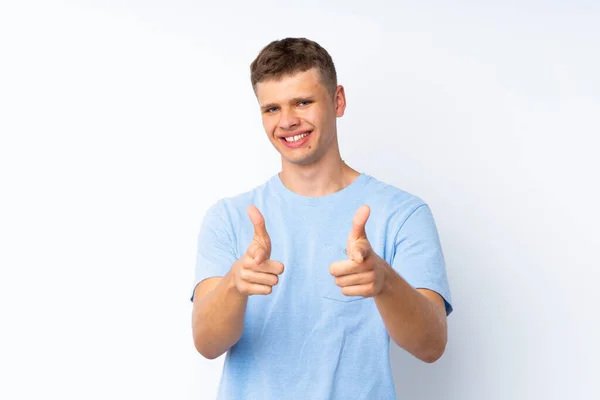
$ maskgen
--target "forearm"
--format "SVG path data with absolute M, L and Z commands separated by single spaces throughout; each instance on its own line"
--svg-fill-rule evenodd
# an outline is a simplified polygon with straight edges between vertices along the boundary
M 248 297 L 240 293 L 236 288 L 232 274 L 228 273 L 217 283 L 216 287 L 202 298 L 194 307 L 192 322 L 195 348 L 206 358 L 213 359 L 223 354 L 237 342 L 243 333 L 244 325 L 244 318 Z
M 378 309 L 390 336 L 398 345 L 425 362 L 434 362 L 443 354 L 447 340 L 446 314 L 441 312 L 434 302 L 416 290 L 411 286 L 382 259 L 382 266 L 385 272 L 384 288 L 374 299 Z

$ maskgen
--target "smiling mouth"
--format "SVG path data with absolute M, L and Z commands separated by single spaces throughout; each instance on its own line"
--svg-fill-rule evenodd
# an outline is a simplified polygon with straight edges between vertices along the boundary
M 313 131 L 309 131 L 301 134 L 289 137 L 281 138 L 284 140 L 289 143 L 293 143 L 301 140 L 308 136 Z

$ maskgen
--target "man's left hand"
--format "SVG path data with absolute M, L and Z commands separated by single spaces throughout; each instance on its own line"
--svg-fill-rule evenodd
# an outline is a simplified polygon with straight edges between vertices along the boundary
M 354 296 L 373 297 L 381 293 L 384 287 L 385 275 L 385 263 L 373 250 L 366 235 L 365 226 L 370 214 L 370 208 L 364 204 L 358 210 L 353 219 L 353 225 L 348 238 L 347 247 L 348 260 L 345 260 L 332 263 L 330 267 L 330 272 L 335 278 L 335 283 L 342 288 L 342 293 L 347 296 Z

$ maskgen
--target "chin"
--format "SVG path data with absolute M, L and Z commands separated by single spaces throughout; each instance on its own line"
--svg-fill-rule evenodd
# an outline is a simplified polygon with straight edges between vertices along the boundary
M 314 164 L 317 160 L 314 156 L 306 157 L 295 157 L 297 158 L 291 157 L 287 157 L 283 156 L 283 157 L 288 163 L 296 165 L 307 165 Z

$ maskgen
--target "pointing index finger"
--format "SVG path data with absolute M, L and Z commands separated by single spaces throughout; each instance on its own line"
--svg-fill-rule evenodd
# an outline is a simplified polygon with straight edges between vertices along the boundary
M 265 224 L 265 220 L 263 216 L 256 206 L 251 205 L 247 207 L 247 212 L 250 219 L 254 227 L 255 236 L 264 237 L 264 236 L 268 237 L 268 233 L 267 233 Z
M 265 220 L 260 211 L 253 205 L 247 206 L 247 212 L 252 224 L 254 228 L 254 237 L 252 241 L 257 242 L 263 246 L 265 250 L 266 254 L 266 258 L 270 258 L 271 246 L 271 241 L 269 236 L 266 230 Z
M 348 240 L 351 241 L 355 241 L 361 238 L 366 238 L 365 226 L 370 215 L 370 207 L 366 205 L 362 205 L 357 211 L 352 221 L 352 228 Z

